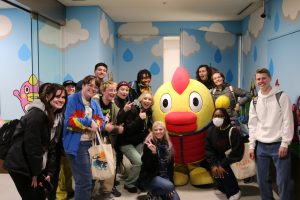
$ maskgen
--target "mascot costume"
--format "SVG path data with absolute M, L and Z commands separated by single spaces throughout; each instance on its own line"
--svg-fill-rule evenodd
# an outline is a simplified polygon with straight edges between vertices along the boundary
M 190 180 L 191 185 L 198 186 L 205 185 L 213 183 L 213 180 L 208 171 L 200 165 L 201 161 L 205 160 L 205 151 L 204 146 L 206 133 L 211 123 L 213 112 L 215 108 L 213 99 L 210 92 L 206 87 L 206 86 L 196 80 L 190 79 L 190 76 L 184 68 L 178 67 L 174 74 L 171 82 L 167 82 L 160 86 L 154 96 L 153 115 L 154 122 L 158 120 L 165 122 L 169 135 L 174 146 L 175 152 L 174 184 L 178 186 L 187 184 Z

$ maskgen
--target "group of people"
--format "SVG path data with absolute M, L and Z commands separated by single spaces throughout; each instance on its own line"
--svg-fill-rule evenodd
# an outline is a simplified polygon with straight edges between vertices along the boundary
M 270 168 L 272 163 L 275 167 L 276 171 L 276 177 L 279 194 L 280 199 L 293 199 L 293 182 L 291 178 L 291 158 L 288 146 L 293 139 L 294 131 L 292 108 L 291 102 L 288 96 L 277 87 L 271 87 L 271 76 L 269 71 L 265 68 L 257 69 L 255 76 L 257 86 L 259 87 L 258 97 L 254 97 L 251 102 L 251 96 L 249 92 L 232 86 L 224 81 L 224 75 L 219 71 L 212 72 L 211 68 L 206 65 L 200 65 L 197 70 L 196 74 L 196 78 L 210 89 L 214 101 L 221 95 L 226 95 L 230 100 L 228 108 L 216 108 L 213 114 L 212 125 L 207 134 L 205 146 L 206 154 L 206 158 L 210 166 L 211 172 L 216 184 L 216 194 L 225 195 L 230 200 L 235 200 L 240 199 L 241 193 L 238 182 L 231 169 L 230 165 L 241 160 L 244 153 L 244 144 L 245 140 L 239 131 L 239 122 L 237 119 L 241 106 L 250 101 L 249 120 L 248 124 L 249 128 L 249 140 L 250 148 L 249 150 L 250 158 L 256 160 L 258 184 L 260 189 L 260 195 L 262 200 L 269 200 L 274 199 L 273 194 Z M 230 149 L 232 150 L 229 155 L 224 154 Z
M 107 64 L 99 63 L 95 65 L 94 75 L 89 75 L 77 83 L 71 80 L 67 80 L 61 85 L 53 83 L 45 83 L 40 86 L 39 97 L 31 103 L 26 114 L 21 119 L 19 134 L 14 135 L 14 142 L 5 159 L 5 166 L 13 180 L 22 199 L 68 199 L 74 194 L 75 199 L 111 199 L 122 194 L 115 188 L 118 183 L 115 176 L 109 179 L 98 181 L 94 181 L 92 177 L 89 150 L 95 137 L 95 132 L 99 132 L 114 149 L 116 162 L 115 174 L 124 156 L 128 158 L 131 164 L 124 182 L 124 187 L 128 192 L 137 193 L 139 188 L 148 191 L 149 198 L 180 199 L 172 182 L 173 168 L 165 168 L 173 165 L 173 155 L 172 146 L 165 127 L 163 123 L 155 122 L 153 125 L 151 108 L 153 101 L 150 83 L 152 74 L 147 70 L 142 70 L 138 73 L 137 78 L 132 84 L 122 81 L 118 83 L 103 80 L 107 73 Z M 145 162 L 149 159 L 156 162 L 155 171 L 148 172 L 149 166 Z M 75 183 L 75 190 L 72 189 L 72 175 Z M 101 188 L 95 191 L 95 184 L 99 184 Z M 151 150 L 150 154 L 142 152 L 147 152 Z
M 122 162 L 123 156 L 127 157 L 131 165 L 124 180 L 124 189 L 131 193 L 137 193 L 139 189 L 147 191 L 147 199 L 180 200 L 179 196 L 175 189 L 173 181 L 174 151 L 164 123 L 159 121 L 153 122 L 151 108 L 153 100 L 150 84 L 151 78 L 151 73 L 145 69 L 138 72 L 136 81 L 130 83 L 123 81 L 116 83 L 112 81 L 104 81 L 108 70 L 106 63 L 97 63 L 94 69 L 94 75 L 89 75 L 77 83 L 71 80 L 66 80 L 62 85 L 51 83 L 41 85 L 39 98 L 34 100 L 28 108 L 28 112 L 22 117 L 18 134 L 14 135 L 14 142 L 6 157 L 5 166 L 14 182 L 19 193 L 23 199 L 67 199 L 74 194 L 76 200 L 103 199 L 111 199 L 122 195 L 117 189 L 118 182 L 116 176 L 118 169 Z M 225 108 L 216 108 L 212 117 L 212 124 L 206 136 L 205 150 L 211 173 L 216 185 L 216 193 L 225 195 L 230 200 L 237 200 L 242 196 L 238 183 L 230 167 L 232 163 L 241 161 L 244 151 L 244 139 L 240 133 L 238 118 L 240 107 L 251 101 L 250 108 L 249 115 L 249 129 L 250 157 L 256 160 L 258 181 L 261 191 L 261 196 L 263 200 L 273 199 L 269 175 L 269 166 L 272 161 L 276 168 L 280 199 L 290 200 L 292 187 L 290 180 L 290 156 L 288 148 L 293 136 L 293 121 L 290 100 L 284 92 L 277 98 L 278 88 L 271 88 L 271 77 L 268 69 L 260 69 L 256 71 L 256 82 L 260 89 L 258 96 L 252 102 L 250 93 L 227 83 L 223 74 L 206 65 L 200 65 L 196 72 L 196 79 L 204 84 L 210 90 L 214 100 L 223 95 L 229 97 L 229 106 Z M 115 176 L 106 180 L 94 181 L 92 177 L 89 151 L 96 132 L 100 133 L 113 148 L 115 153 Z M 72 175 L 75 182 L 75 192 L 72 188 Z M 95 184 L 100 184 L 99 190 L 94 189 Z M 230 154 L 226 156 L 225 152 L 231 148 Z

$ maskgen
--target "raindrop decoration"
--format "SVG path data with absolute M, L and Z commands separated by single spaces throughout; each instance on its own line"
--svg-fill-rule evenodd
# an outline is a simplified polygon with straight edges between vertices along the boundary
M 274 71 L 274 66 L 272 58 L 269 63 L 269 71 L 272 78 Z
M 18 57 L 23 61 L 27 61 L 29 58 L 30 60 L 31 54 L 30 50 L 26 44 L 23 44 L 19 50 L 18 53 Z
M 216 63 L 220 63 L 222 60 L 222 55 L 219 49 L 217 49 L 215 53 L 214 58 Z
M 274 23 L 274 29 L 276 33 L 279 29 L 280 25 L 280 18 L 278 12 L 276 12 Z
M 229 69 L 226 74 L 226 80 L 229 84 L 230 83 L 233 81 L 233 75 L 231 70 Z
M 160 73 L 160 66 L 155 62 L 154 61 L 150 67 L 150 71 L 152 75 L 156 75 Z
M 257 58 L 257 47 L 256 46 L 254 47 L 253 58 L 254 62 L 256 62 Z
M 133 60 L 133 54 L 130 50 L 130 49 L 127 48 L 123 54 L 123 59 L 125 62 L 129 62 Z

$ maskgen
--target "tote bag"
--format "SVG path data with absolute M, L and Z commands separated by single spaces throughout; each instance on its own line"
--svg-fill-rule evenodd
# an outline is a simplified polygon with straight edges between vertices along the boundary
M 250 177 L 254 176 L 256 173 L 256 167 L 255 160 L 250 158 L 249 153 L 249 143 L 244 143 L 244 153 L 242 159 L 238 162 L 232 163 L 230 166 L 236 178 L 240 180 Z M 229 140 L 231 146 L 231 140 L 230 140 L 232 129 L 235 127 L 232 127 L 229 132 Z M 230 148 L 229 150 L 224 153 L 228 156 L 231 150 Z
M 91 170 L 93 179 L 98 180 L 105 180 L 114 177 L 115 171 L 115 163 L 114 159 L 113 150 L 111 144 L 105 144 L 104 140 L 100 137 L 99 133 L 97 131 L 96 136 L 97 137 L 93 141 L 92 147 L 89 148 L 90 161 L 91 165 Z M 96 141 L 98 139 L 99 143 L 98 145 Z

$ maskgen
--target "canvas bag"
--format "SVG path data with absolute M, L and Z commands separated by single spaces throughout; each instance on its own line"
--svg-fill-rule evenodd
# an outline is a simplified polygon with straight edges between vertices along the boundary
M 244 153 L 242 159 L 238 162 L 232 163 L 230 166 L 235 176 L 238 180 L 240 180 L 251 177 L 255 175 L 256 175 L 256 167 L 255 160 L 250 158 L 249 153 L 249 143 L 244 143 Z M 233 127 L 232 126 L 229 132 L 229 140 L 231 146 L 231 135 Z M 229 150 L 225 152 L 226 156 L 228 156 L 231 150 L 230 148 Z
M 91 165 L 91 170 L 93 179 L 98 180 L 105 180 L 115 176 L 115 163 L 113 151 L 111 144 L 107 144 L 105 143 L 103 138 L 101 137 L 100 136 L 99 132 L 96 133 L 96 138 L 93 140 L 92 147 L 89 148 L 90 161 Z M 96 140 L 98 140 L 100 144 L 97 144 Z

